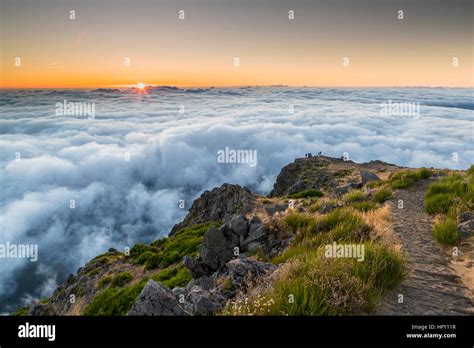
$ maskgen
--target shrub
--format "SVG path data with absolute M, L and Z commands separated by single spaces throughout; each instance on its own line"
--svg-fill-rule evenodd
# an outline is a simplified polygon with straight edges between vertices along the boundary
M 447 213 L 449 209 L 453 202 L 453 198 L 451 194 L 445 193 L 440 193 L 438 194 L 432 195 L 425 198 L 424 204 L 426 212 L 430 214 L 443 213 Z
M 310 252 L 306 251 L 288 262 L 283 268 L 272 287 L 263 294 L 254 295 L 233 303 L 225 309 L 225 314 L 242 315 L 339 315 L 369 312 L 373 309 L 385 290 L 395 287 L 404 277 L 404 261 L 398 252 L 392 250 L 385 246 L 365 243 L 365 261 L 359 262 L 353 258 L 326 258 L 322 253 L 323 248 Z
M 147 279 L 144 279 L 137 284 L 122 288 L 117 288 L 111 287 L 99 292 L 87 306 L 84 311 L 84 315 L 89 316 L 124 316 L 130 310 L 147 281 Z
M 456 221 L 452 219 L 448 218 L 442 222 L 436 223 L 433 228 L 432 234 L 435 240 L 442 244 L 447 245 L 456 245 L 459 240 L 459 233 L 457 227 Z
M 362 201 L 358 202 L 354 202 L 350 204 L 351 207 L 355 209 L 363 212 L 367 212 L 368 211 L 376 208 L 376 204 L 373 202 L 365 201 Z
M 98 288 L 101 289 L 109 285 L 111 282 L 113 278 L 110 276 L 105 276 L 100 280 L 98 284 Z
M 28 316 L 29 314 L 28 306 L 24 306 L 26 307 L 19 308 L 19 309 L 15 311 L 10 314 L 12 316 Z
M 110 283 L 112 287 L 122 287 L 133 279 L 132 275 L 128 272 L 122 272 L 118 274 L 111 280 L 111 283 Z
M 350 192 L 349 192 L 343 196 L 346 202 L 354 202 L 363 200 L 366 197 L 364 193 L 360 190 L 354 190 Z
M 420 179 L 426 179 L 430 178 L 433 174 L 433 171 L 426 168 L 422 168 L 418 170 L 418 172 Z
M 289 195 L 289 198 L 296 199 L 312 197 L 322 197 L 325 195 L 320 190 L 314 189 L 308 189 L 310 190 L 306 190 L 302 191 Z
M 149 257 L 148 257 L 144 264 L 145 268 L 146 271 L 150 270 L 155 269 L 160 266 L 162 259 L 159 254 L 153 254 Z
M 382 203 L 392 197 L 392 192 L 390 189 L 386 188 L 382 189 L 379 189 L 373 196 L 373 201 L 378 203 Z
M 180 265 L 176 267 L 169 267 L 160 271 L 159 273 L 152 276 L 151 278 L 156 281 L 161 283 L 170 288 L 173 288 L 177 286 L 183 287 L 192 279 L 191 275 L 188 269 L 184 265 Z

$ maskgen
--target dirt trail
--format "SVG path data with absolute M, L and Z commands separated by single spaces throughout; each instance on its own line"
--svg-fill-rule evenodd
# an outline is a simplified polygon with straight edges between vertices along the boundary
M 400 241 L 401 247 L 408 260 L 408 274 L 400 287 L 388 293 L 383 302 L 375 314 L 382 315 L 473 315 L 474 311 L 472 293 L 462 282 L 455 269 L 451 267 L 451 257 L 448 249 L 440 246 L 433 238 L 431 234 L 433 220 L 431 216 L 424 212 L 423 204 L 425 191 L 432 180 L 422 180 L 406 190 L 401 190 L 397 192 L 394 199 L 390 201 L 392 212 L 392 220 L 395 232 Z M 403 200 L 403 210 L 396 207 L 399 199 Z M 399 294 L 403 294 L 403 303 L 398 303 Z

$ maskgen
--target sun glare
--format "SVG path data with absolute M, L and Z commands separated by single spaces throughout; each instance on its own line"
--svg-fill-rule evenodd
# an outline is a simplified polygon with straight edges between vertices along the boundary
M 138 82 L 136 86 L 137 86 L 138 89 L 144 89 L 145 88 L 145 84 L 141 82 Z

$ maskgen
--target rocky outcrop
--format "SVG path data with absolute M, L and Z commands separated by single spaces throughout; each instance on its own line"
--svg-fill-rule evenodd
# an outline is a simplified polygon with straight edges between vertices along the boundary
M 365 170 L 360 170 L 361 180 L 363 185 L 367 184 L 368 182 L 375 181 L 380 181 L 381 179 L 375 174 L 369 171 Z
M 210 191 L 206 191 L 197 199 L 193 203 L 188 213 L 183 221 L 177 224 L 172 229 L 170 236 L 182 228 L 191 226 L 195 224 L 211 222 L 213 221 L 217 222 L 226 223 L 235 215 L 244 215 L 250 212 L 255 205 L 256 198 L 251 191 L 247 188 L 242 187 L 238 185 L 225 184 Z
M 277 178 L 272 191 L 269 196 L 274 197 L 288 195 L 310 189 L 331 189 L 337 185 L 337 181 L 333 177 L 331 173 L 326 170 L 325 166 L 335 161 L 340 161 L 336 159 L 331 159 L 324 157 L 308 157 L 310 158 L 298 159 L 283 168 Z
M 257 279 L 265 275 L 272 273 L 276 268 L 273 264 L 261 262 L 251 259 L 238 259 L 230 261 L 226 264 L 226 270 L 224 270 L 224 274 L 226 274 L 230 277 L 232 284 L 236 289 L 241 290 L 246 290 L 249 286 L 251 284 L 257 281 Z
M 183 309 L 171 291 L 163 285 L 152 280 L 150 280 L 144 287 L 135 303 L 127 315 L 134 316 L 166 316 L 189 315 L 189 313 Z
M 469 236 L 474 234 L 474 212 L 470 211 L 468 211 L 458 215 L 458 225 L 457 227 L 460 234 L 461 238 L 465 238 Z

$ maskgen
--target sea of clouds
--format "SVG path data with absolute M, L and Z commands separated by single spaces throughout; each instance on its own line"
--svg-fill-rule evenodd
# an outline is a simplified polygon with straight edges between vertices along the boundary
M 4 90 L 0 92 L 0 243 L 38 244 L 38 262 L 22 259 L 0 259 L 0 314 L 34 299 L 51 295 L 55 286 L 89 260 L 111 247 L 122 249 L 137 242 L 149 242 L 167 234 L 174 223 L 183 218 L 192 201 L 204 191 L 226 182 L 244 185 L 261 194 L 268 193 L 282 167 L 308 152 L 340 157 L 346 152 L 353 161 L 381 160 L 405 166 L 465 169 L 473 162 L 473 89 L 422 88 L 418 89 L 335 89 L 289 88 L 177 89 L 160 87 L 150 89 L 145 93 L 134 90 Z M 217 163 L 216 153 L 224 148 L 257 150 L 257 165 Z M 56 103 L 71 102 L 89 102 L 95 105 L 95 118 L 84 115 L 57 115 Z M 420 115 L 386 115 L 381 112 L 382 104 L 389 102 L 420 103 Z M 179 200 L 185 200 L 185 210 L 179 207 Z M 453 160 L 453 153 L 457 153 L 457 161 Z M 76 207 L 71 210 L 71 199 Z

